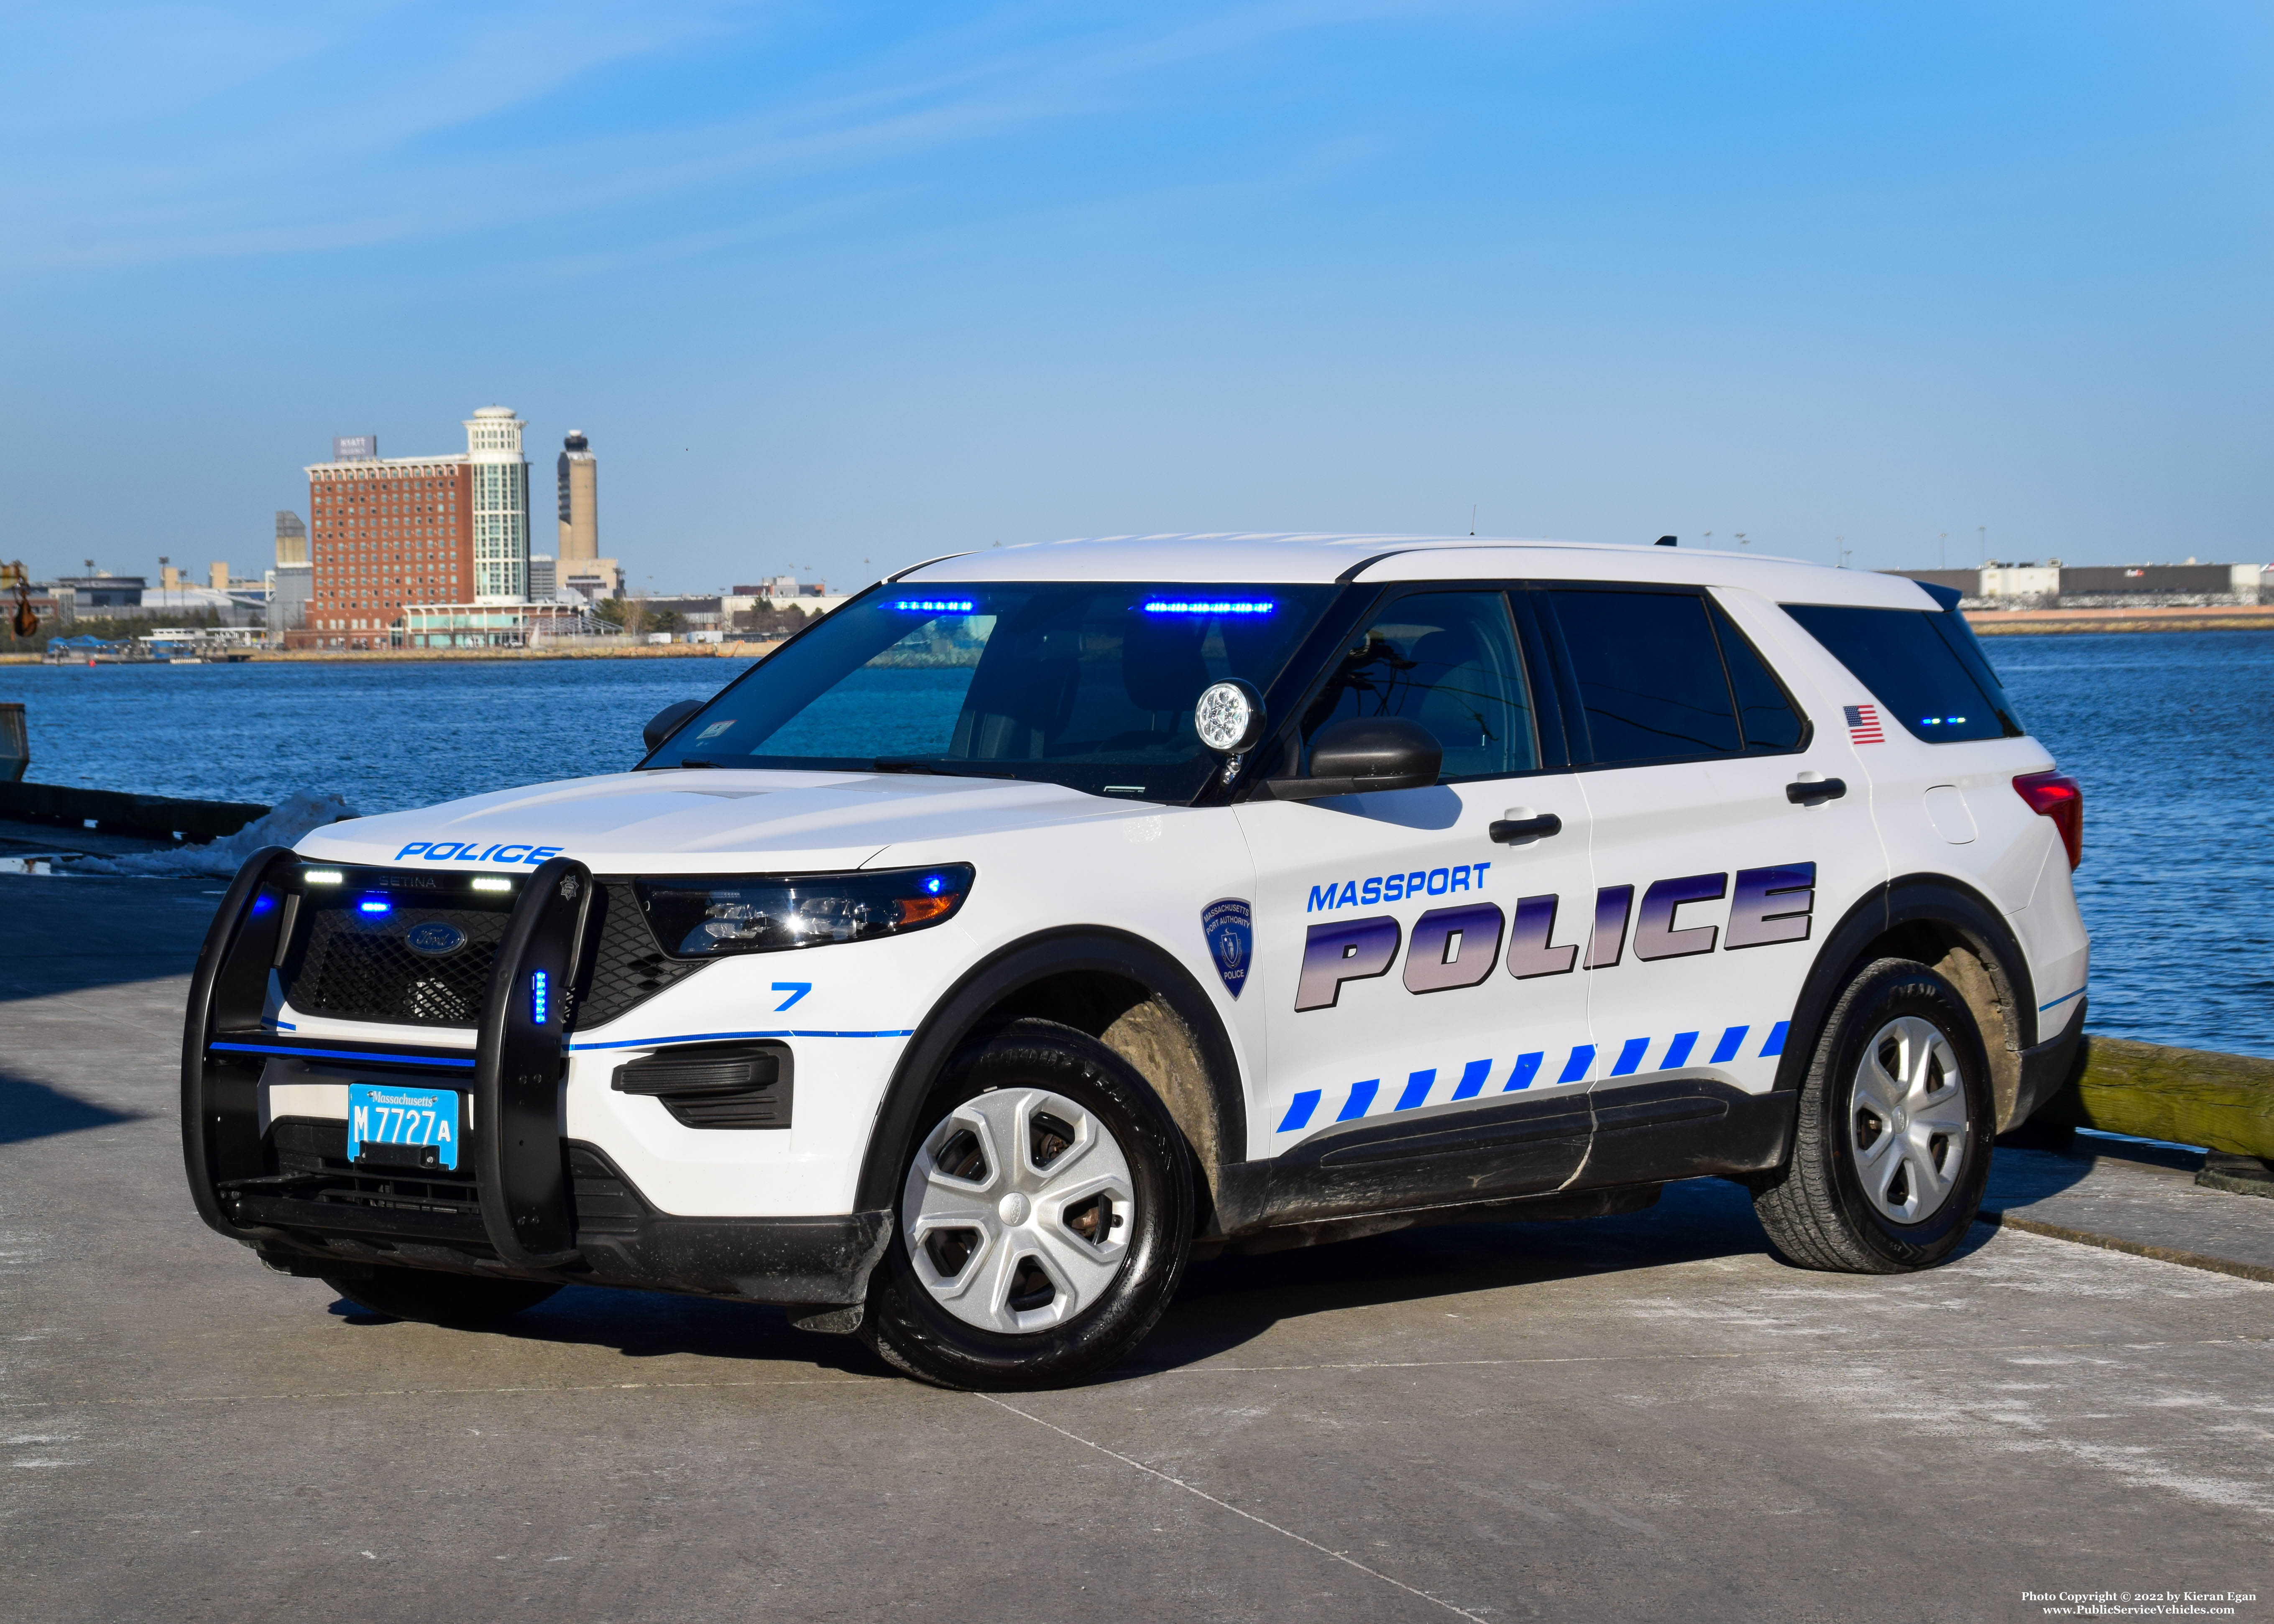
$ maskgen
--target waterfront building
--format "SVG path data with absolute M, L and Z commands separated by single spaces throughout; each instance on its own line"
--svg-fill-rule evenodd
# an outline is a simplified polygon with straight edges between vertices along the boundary
M 2251 605 L 2274 602 L 2274 584 L 2259 564 L 2200 564 L 2191 559 L 2181 564 L 2074 567 L 2054 559 L 2043 562 L 1991 562 L 1975 569 L 1901 570 L 1887 573 L 1960 591 L 1964 609 L 2106 608 Z
M 298 514 L 291 510 L 276 510 L 275 516 L 275 562 L 278 565 L 306 565 L 309 561 L 307 530 Z
M 531 545 L 528 462 L 522 444 L 525 424 L 509 409 L 493 406 L 479 409 L 464 424 L 468 437 L 467 458 L 471 475 L 473 541 L 473 597 L 476 602 L 504 605 L 528 601 L 527 564 Z
M 518 604 L 477 602 L 409 605 L 387 642 L 373 645 L 399 648 L 481 648 L 531 646 L 553 638 L 595 635 L 601 630 L 582 602 Z
M 466 421 L 466 452 L 381 459 L 373 436 L 343 437 L 335 440 L 335 460 L 306 467 L 311 488 L 309 554 L 312 571 L 300 626 L 282 625 L 288 647 L 393 647 L 406 604 L 476 601 L 520 603 L 525 594 L 528 546 L 527 465 L 521 451 L 522 424 L 508 409 L 491 407 Z
M 266 622 L 274 641 L 290 642 L 283 634 L 305 631 L 312 594 L 312 566 L 306 562 L 279 562 L 267 573 L 267 610 Z

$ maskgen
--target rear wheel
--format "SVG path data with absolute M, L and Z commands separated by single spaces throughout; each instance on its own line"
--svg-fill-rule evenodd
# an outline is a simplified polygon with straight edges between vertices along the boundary
M 896 1237 L 873 1282 L 861 1335 L 883 1358 L 910 1375 L 949 1387 L 1013 1389 L 1073 1382 L 1122 1358 L 1151 1329 L 1174 1293 L 1194 1222 L 1192 1169 L 1180 1132 L 1149 1087 L 1126 1062 L 1081 1032 L 1048 1021 L 1021 1020 L 960 1057 L 919 1117 L 920 1135 L 906 1153 Z
M 1803 1267 L 1860 1273 L 1901 1273 L 1938 1264 L 1959 1245 L 1978 1210 L 1987 1179 L 1993 1119 L 1986 1057 L 1977 1025 L 1956 989 L 1933 971 L 1914 961 L 1883 958 L 1859 970 L 1834 1003 L 1802 1090 L 1794 1148 L 1785 1166 L 1755 1183 L 1755 1209 L 1780 1254 Z
M 497 1323 L 540 1303 L 560 1289 L 556 1284 L 395 1267 L 380 1267 L 361 1275 L 324 1276 L 325 1282 L 347 1300 L 369 1312 L 397 1319 L 468 1328 Z

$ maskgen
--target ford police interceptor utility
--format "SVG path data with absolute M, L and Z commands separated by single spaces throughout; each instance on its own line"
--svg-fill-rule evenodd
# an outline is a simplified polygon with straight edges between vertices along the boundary
M 2020 721 L 1948 595 L 1897 577 L 1692 550 L 1381 537 L 1199 535 L 1067 542 L 935 560 L 868 590 L 725 688 L 656 717 L 636 769 L 336 824 L 248 862 L 211 928 L 187 1011 L 183 1110 L 188 1177 L 204 1220 L 269 1262 L 382 1313 L 458 1325 L 499 1319 L 571 1282 L 654 1288 L 785 1305 L 796 1324 L 859 1335 L 900 1370 L 946 1385 L 1012 1387 L 1076 1380 L 1126 1353 L 1156 1321 L 1194 1254 L 1305 1244 L 1429 1222 L 1631 1212 L 1673 1179 L 1743 1180 L 1778 1252 L 1804 1267 L 1882 1273 L 1931 1266 L 1958 1245 L 1980 1202 L 1992 1141 L 2064 1080 L 2082 1026 L 2088 944 L 2072 894 L 2082 798 Z

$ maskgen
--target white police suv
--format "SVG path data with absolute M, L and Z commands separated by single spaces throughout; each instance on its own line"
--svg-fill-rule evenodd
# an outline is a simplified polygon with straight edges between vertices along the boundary
M 189 1184 L 212 1227 L 377 1312 L 461 1325 L 516 1312 L 568 1282 L 662 1289 L 786 1305 L 798 1324 L 859 1334 L 900 1369 L 945 1385 L 1014 1387 L 1073 1380 L 1129 1351 L 1160 1316 L 1195 1252 L 1286 1246 L 1434 1222 L 1585 1215 L 1646 1207 L 1667 1181 L 1715 1175 L 1745 1182 L 1775 1247 L 1797 1265 L 1868 1273 L 1931 1266 L 1958 1244 L 1980 1201 L 1992 1139 L 2063 1081 L 2082 1030 L 2088 946 L 2070 888 L 2082 837 L 2080 793 L 2025 732 L 1949 596 L 1896 577 L 1691 550 L 1383 537 L 1209 535 L 1072 541 L 935 560 L 866 590 L 724 688 L 655 718 L 636 769 L 337 824 L 247 864 L 211 928 L 187 1011 L 182 1109 Z

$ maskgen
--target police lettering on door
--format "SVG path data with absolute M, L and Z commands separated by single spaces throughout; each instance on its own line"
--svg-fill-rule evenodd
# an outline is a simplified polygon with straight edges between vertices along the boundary
M 1516 902 L 1513 926 L 1499 904 L 1477 898 L 1424 912 L 1413 925 L 1409 943 L 1397 917 L 1384 914 L 1313 925 L 1308 929 L 1295 1003 L 1298 1011 L 1336 1007 L 1344 983 L 1385 975 L 1406 944 L 1404 981 L 1407 992 L 1418 995 L 1476 987 L 1500 964 L 1517 980 L 1616 967 L 1628 955 L 1644 962 L 1807 940 L 1812 921 L 1815 864 L 1803 862 L 1737 870 L 1733 887 L 1727 871 L 1657 880 L 1643 889 L 1638 909 L 1633 884 L 1599 888 L 1582 942 L 1573 923 L 1569 939 L 1558 942 L 1561 898 L 1553 894 L 1521 898 Z M 1309 911 L 1481 889 L 1488 862 L 1312 887 Z M 1725 921 L 1701 917 L 1706 905 L 1729 899 Z

